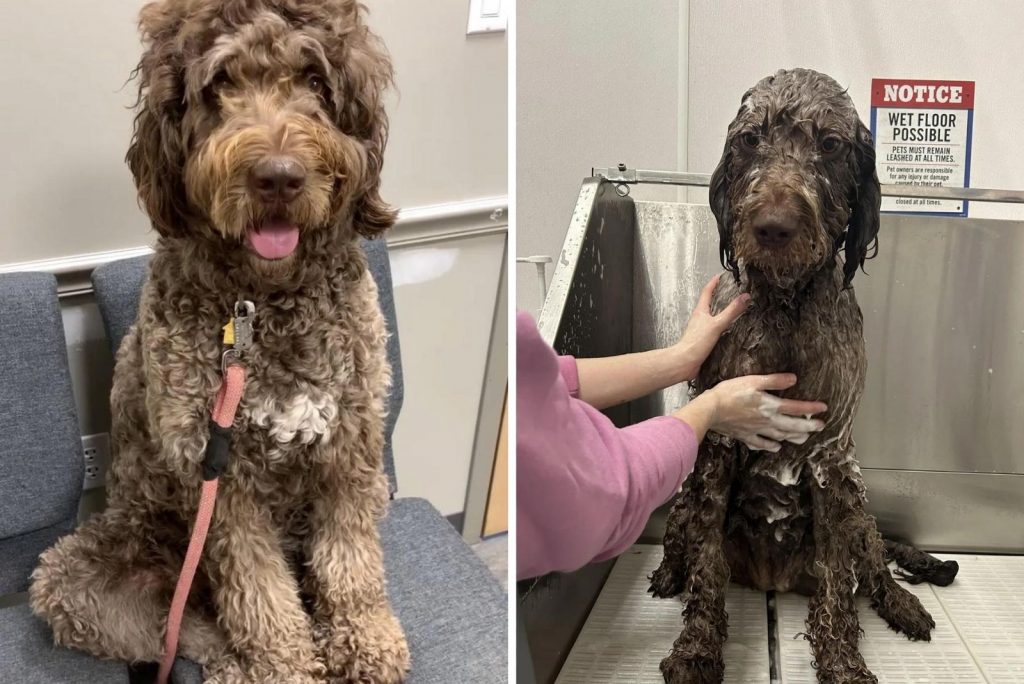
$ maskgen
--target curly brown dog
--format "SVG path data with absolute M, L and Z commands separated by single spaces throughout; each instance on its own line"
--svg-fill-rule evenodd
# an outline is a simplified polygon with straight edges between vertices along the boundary
M 832 78 L 814 71 L 795 69 L 764 78 L 744 95 L 739 113 L 729 128 L 724 154 L 710 181 L 710 201 L 720 229 L 722 261 L 735 278 L 722 278 L 712 306 L 716 313 L 743 291 L 751 294 L 750 307 L 724 336 L 701 369 L 693 390 L 699 392 L 733 377 L 774 372 L 795 372 L 799 383 L 782 395 L 824 401 L 828 406 L 825 429 L 801 444 L 785 443 L 777 454 L 751 450 L 739 442 L 711 433 L 702 446 L 695 467 L 670 515 L 664 541 L 665 559 L 652 577 L 651 591 L 659 597 L 687 594 L 683 630 L 661 667 L 667 683 L 721 682 L 723 677 L 722 647 L 727 633 L 725 593 L 729 579 L 760 590 L 795 591 L 811 596 L 807 627 L 820 683 L 876 682 L 858 651 L 859 627 L 855 595 L 864 595 L 888 625 L 912 639 L 928 640 L 935 623 L 915 596 L 897 584 L 886 565 L 886 550 L 873 517 L 865 512 L 865 490 L 855 455 L 851 429 L 864 386 L 866 362 L 861 313 L 849 283 L 877 243 L 880 197 L 871 134 L 861 122 L 851 99 Z M 897 560 L 929 581 L 949 583 L 957 569 L 908 546 L 890 545 Z
M 384 350 L 386 331 L 358 235 L 376 236 L 393 224 L 396 215 L 378 193 L 388 123 L 381 101 L 393 75 L 388 55 L 366 25 L 363 8 L 354 0 L 162 0 L 144 6 L 140 23 L 146 49 L 139 65 L 140 107 L 127 160 L 159 239 L 135 324 L 118 352 L 112 399 L 113 460 L 108 483 L 108 508 L 43 554 L 31 590 L 31 606 L 52 626 L 57 642 L 101 656 L 135 662 L 160 660 L 166 614 L 197 507 L 211 404 L 221 381 L 221 332 L 239 296 L 256 303 L 255 342 L 243 358 L 249 378 L 235 425 L 231 464 L 224 474 L 209 537 L 182 626 L 179 654 L 204 664 L 208 682 L 398 682 L 410 666 L 406 641 L 387 601 L 377 523 L 387 506 L 388 491 L 382 463 L 384 405 L 389 377 Z

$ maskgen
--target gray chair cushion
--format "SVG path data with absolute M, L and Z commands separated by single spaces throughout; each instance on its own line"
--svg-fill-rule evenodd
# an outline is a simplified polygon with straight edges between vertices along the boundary
M 51 632 L 45 624 L 33 615 L 27 605 L 22 605 L 0 609 L 0 681 L 19 684 L 128 684 L 128 671 L 124 663 L 100 660 L 82 652 L 55 646 Z
M 392 382 L 388 397 L 388 412 L 385 429 L 384 466 L 390 482 L 392 495 L 398 490 L 393 455 L 392 438 L 395 427 L 404 399 L 404 389 L 400 347 L 389 254 L 387 244 L 383 239 L 361 241 L 368 260 L 369 267 L 378 288 L 378 298 L 389 334 L 387 345 L 387 356 L 392 372 Z
M 412 670 L 406 684 L 450 684 L 475 683 L 500 684 L 507 681 L 507 596 L 487 568 L 436 509 L 423 499 L 406 498 L 393 500 L 387 517 L 380 525 L 386 567 L 387 593 L 405 631 L 411 651 Z M 197 664 L 179 659 L 172 674 L 174 684 L 202 684 L 201 668 Z
M 143 286 L 148 274 L 149 255 L 107 263 L 94 270 L 91 277 L 99 309 L 104 322 L 111 354 L 115 356 L 124 337 L 136 321 Z
M 27 590 L 29 576 L 39 554 L 74 526 L 81 491 L 84 467 L 79 430 L 72 391 L 55 277 L 45 274 L 28 273 L 0 275 L 0 434 L 0 572 L 0 595 Z
M 202 667 L 197 663 L 181 658 L 177 658 L 172 668 L 170 679 L 172 684 L 203 684 Z
M 92 279 L 98 303 L 107 332 L 112 354 L 116 354 L 124 336 L 135 322 L 142 288 L 147 275 L 149 257 L 139 257 L 110 263 L 100 267 L 93 272 Z M 404 394 L 399 340 L 391 280 L 390 263 L 386 241 L 379 239 L 371 241 L 362 239 L 361 243 L 367 256 L 370 270 L 377 284 L 379 301 L 389 333 L 387 356 L 392 369 L 392 385 L 389 392 L 385 439 L 384 467 L 389 479 L 392 493 L 397 490 L 391 437 L 402 406 Z
M 384 550 L 388 594 L 409 640 L 413 667 L 407 684 L 444 684 L 468 682 L 507 683 L 507 596 L 491 573 L 438 511 L 422 498 L 395 499 L 380 528 Z

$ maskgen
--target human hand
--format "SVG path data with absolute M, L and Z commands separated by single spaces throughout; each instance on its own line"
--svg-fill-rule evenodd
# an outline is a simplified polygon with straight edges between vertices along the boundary
M 804 417 L 827 411 L 825 403 L 780 398 L 765 391 L 788 389 L 796 384 L 797 378 L 792 374 L 775 374 L 759 376 L 746 376 L 722 382 L 698 397 L 693 401 L 707 401 L 712 407 L 708 423 L 708 429 L 740 440 L 751 449 L 778 452 L 783 441 L 799 444 L 806 442 L 811 433 L 822 430 L 825 424 L 820 420 Z
M 703 288 L 697 305 L 691 314 L 682 337 L 674 346 L 686 380 L 693 379 L 723 333 L 746 309 L 750 300 L 750 295 L 745 293 L 737 297 L 724 309 L 716 315 L 711 314 L 711 301 L 722 274 L 718 274 Z

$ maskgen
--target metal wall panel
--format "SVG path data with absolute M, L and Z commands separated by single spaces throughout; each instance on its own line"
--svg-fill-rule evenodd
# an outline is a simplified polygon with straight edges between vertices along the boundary
M 864 316 L 869 368 L 866 389 L 855 432 L 860 462 L 865 467 L 961 472 L 1024 473 L 1024 296 L 1024 223 L 1014 221 L 883 215 L 878 257 L 866 265 L 869 275 L 859 274 L 854 282 Z

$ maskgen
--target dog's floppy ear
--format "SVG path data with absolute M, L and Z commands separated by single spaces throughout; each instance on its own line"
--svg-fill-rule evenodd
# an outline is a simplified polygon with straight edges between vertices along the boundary
M 865 260 L 876 256 L 878 247 L 877 238 L 880 221 L 881 192 L 875 164 L 875 154 L 871 132 L 859 122 L 856 141 L 853 146 L 853 153 L 856 180 L 850 199 L 850 216 L 845 241 L 844 285 L 849 287 L 858 267 L 863 267 Z
M 363 7 L 358 2 L 342 0 L 338 11 L 344 15 L 337 25 L 345 29 L 339 37 L 343 50 L 336 62 L 341 82 L 335 90 L 337 123 L 341 131 L 362 141 L 366 154 L 366 166 L 353 211 L 354 230 L 368 238 L 375 237 L 392 226 L 397 218 L 397 212 L 380 197 L 380 181 L 384 151 L 387 143 L 389 122 L 384 107 L 384 95 L 393 82 L 393 69 L 389 54 L 381 41 L 365 24 Z
M 728 169 L 731 163 L 731 141 L 727 140 L 723 154 L 711 177 L 709 188 L 709 203 L 717 222 L 720 239 L 719 245 L 720 259 L 723 267 L 732 272 L 735 278 L 739 278 L 738 266 L 733 252 L 730 222 L 729 175 Z
M 732 243 L 731 224 L 731 211 L 729 187 L 733 137 L 736 126 L 736 119 L 730 125 L 723 153 L 721 158 L 711 177 L 709 187 L 709 203 L 717 222 L 720 238 L 719 250 L 722 266 L 731 272 L 738 283 L 739 277 L 739 268 L 735 258 Z M 745 110 L 747 100 L 751 96 L 753 89 L 746 91 L 741 99 L 741 108 L 737 115 L 737 120 Z
M 126 156 L 126 161 L 134 177 L 140 202 L 149 216 L 154 227 L 161 236 L 171 237 L 184 235 L 186 228 L 188 207 L 184 184 L 185 153 L 181 130 L 181 119 L 184 114 L 183 67 L 173 41 L 180 19 L 176 12 L 174 3 L 161 2 L 145 5 L 140 16 L 140 30 L 147 47 L 133 75 L 139 79 L 138 112 L 134 121 L 133 137 Z

